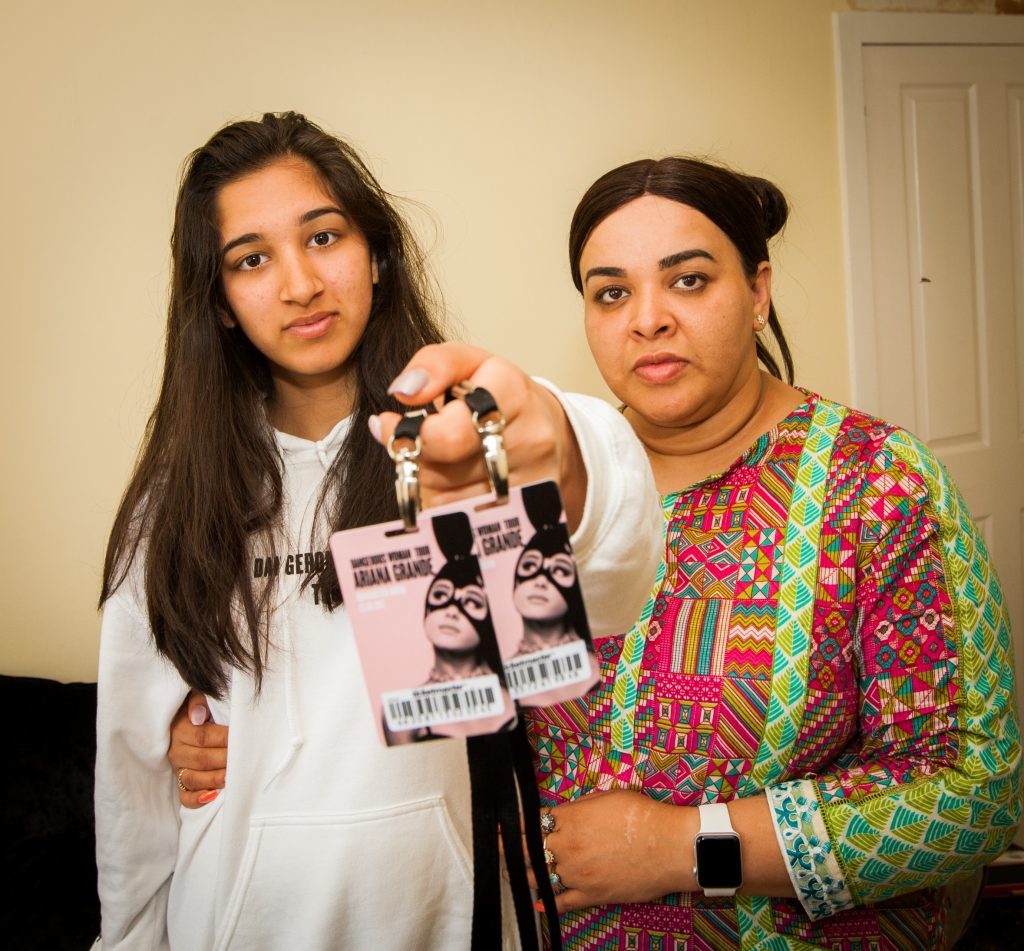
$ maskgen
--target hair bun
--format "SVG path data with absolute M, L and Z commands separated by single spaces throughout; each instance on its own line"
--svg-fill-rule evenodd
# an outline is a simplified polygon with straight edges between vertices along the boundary
M 765 230 L 766 239 L 770 239 L 779 233 L 787 222 L 790 209 L 787 200 L 779 188 L 771 182 L 763 178 L 752 176 L 746 176 L 745 181 L 754 193 L 761 208 Z

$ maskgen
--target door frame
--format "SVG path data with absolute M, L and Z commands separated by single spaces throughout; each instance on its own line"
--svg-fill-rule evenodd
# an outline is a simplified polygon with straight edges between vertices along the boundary
M 846 319 L 849 354 L 849 371 L 853 405 L 870 412 L 879 413 L 876 370 L 878 342 L 876 332 L 868 195 L 867 130 L 865 114 L 863 48 L 881 45 L 1024 46 L 1024 16 L 960 14 L 833 13 L 840 168 L 840 186 L 843 210 L 846 284 Z

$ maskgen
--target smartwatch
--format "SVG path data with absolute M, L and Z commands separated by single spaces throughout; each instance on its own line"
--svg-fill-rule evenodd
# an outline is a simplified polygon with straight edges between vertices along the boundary
M 699 805 L 700 829 L 695 839 L 695 863 L 694 872 L 698 885 L 708 897 L 733 897 L 742 883 L 742 868 L 739 836 L 732 827 L 727 806 L 724 802 Z

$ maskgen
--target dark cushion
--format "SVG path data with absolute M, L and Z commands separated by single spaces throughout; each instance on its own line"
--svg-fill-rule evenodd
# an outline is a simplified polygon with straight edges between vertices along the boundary
M 21 949 L 87 948 L 99 931 L 99 907 L 96 884 L 93 789 L 95 751 L 96 684 L 86 683 L 64 684 L 46 679 L 0 676 L 0 721 L 5 727 L 10 756 L 0 756 L 4 778 L 0 800 L 0 878 L 4 894 L 0 906 L 0 933 L 4 946 Z

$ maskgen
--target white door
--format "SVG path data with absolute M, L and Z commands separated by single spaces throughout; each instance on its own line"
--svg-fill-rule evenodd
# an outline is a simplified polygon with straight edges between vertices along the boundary
M 960 486 L 990 548 L 1008 600 L 1015 643 L 1019 709 L 1024 712 L 1024 157 L 1024 46 L 864 44 L 862 52 L 868 254 L 860 262 L 871 268 L 871 306 L 852 320 L 869 320 L 873 326 L 854 331 L 855 348 L 854 380 L 860 406 L 913 431 L 929 444 Z M 861 275 L 851 269 L 850 280 L 856 283 Z

